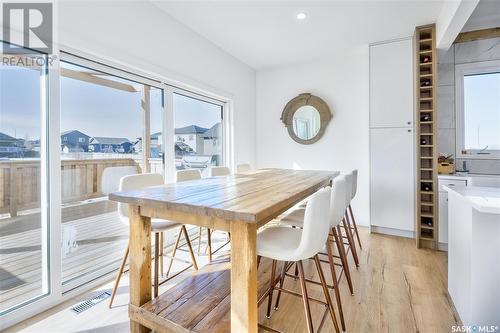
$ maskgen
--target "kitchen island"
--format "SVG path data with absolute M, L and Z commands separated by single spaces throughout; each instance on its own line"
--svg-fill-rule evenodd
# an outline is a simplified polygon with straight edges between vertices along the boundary
M 448 193 L 448 214 L 450 223 L 448 233 L 448 291 L 464 325 L 491 326 L 500 326 L 500 188 L 454 186 L 443 186 Z

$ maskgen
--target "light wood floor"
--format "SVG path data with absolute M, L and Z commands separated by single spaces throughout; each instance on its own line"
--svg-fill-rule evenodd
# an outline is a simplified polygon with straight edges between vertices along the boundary
M 351 260 L 351 269 L 355 291 L 355 295 L 351 296 L 344 278 L 341 283 L 342 299 L 347 327 L 347 332 L 430 332 L 450 332 L 453 325 L 461 325 L 447 293 L 447 270 L 446 253 L 428 250 L 416 250 L 414 240 L 397 237 L 369 233 L 367 229 L 361 228 L 363 248 L 360 254 L 360 266 L 357 270 Z M 109 310 L 105 301 L 79 315 L 74 314 L 68 309 L 78 300 L 72 300 L 9 329 L 8 332 L 128 332 L 127 302 L 128 276 L 124 277 L 113 309 Z M 306 329 L 302 303 L 299 298 L 283 294 L 279 310 L 272 312 L 271 319 L 265 319 L 265 304 L 259 308 L 259 322 L 284 332 L 304 332 Z M 311 305 L 316 327 L 323 309 L 320 305 Z M 313 262 L 305 263 L 307 275 L 315 279 Z M 300 290 L 298 282 L 287 278 L 286 288 Z M 317 286 L 308 286 L 311 296 L 321 296 L 321 292 Z M 95 291 L 77 298 L 82 299 L 101 290 L 110 289 L 111 282 Z M 332 332 L 332 322 L 328 319 L 322 332 Z M 178 281 L 173 281 L 167 285 L 162 286 L 160 292 L 164 291 Z M 260 270 L 268 270 L 269 262 L 263 261 Z M 202 257 L 198 260 L 203 264 L 207 261 Z M 183 279 L 182 275 L 175 280 Z

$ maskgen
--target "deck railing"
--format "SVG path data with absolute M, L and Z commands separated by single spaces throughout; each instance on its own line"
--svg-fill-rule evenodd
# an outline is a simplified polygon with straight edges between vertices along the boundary
M 41 188 L 40 165 L 40 159 L 24 159 L 20 160 L 0 160 L 0 214 L 9 213 L 11 217 L 16 216 L 19 211 L 30 209 L 39 208 Z M 104 169 L 109 167 L 126 166 L 136 166 L 140 173 L 140 166 L 133 158 L 99 158 L 97 159 L 65 159 L 61 161 L 61 180 L 62 202 L 66 203 L 80 201 L 103 196 L 101 189 L 101 178 Z

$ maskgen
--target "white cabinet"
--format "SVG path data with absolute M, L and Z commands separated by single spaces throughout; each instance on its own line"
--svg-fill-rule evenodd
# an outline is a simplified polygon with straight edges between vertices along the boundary
M 414 116 L 414 102 L 413 45 L 412 38 L 380 44 L 370 45 L 370 128 L 393 127 L 404 127 L 413 126 Z
M 370 129 L 370 218 L 372 226 L 409 231 L 414 231 L 415 207 L 415 189 L 414 160 L 415 156 L 414 147 L 414 134 L 412 129 L 406 128 L 381 128 L 381 129 Z
M 438 239 L 438 243 L 448 243 L 448 192 L 439 192 L 439 216 Z

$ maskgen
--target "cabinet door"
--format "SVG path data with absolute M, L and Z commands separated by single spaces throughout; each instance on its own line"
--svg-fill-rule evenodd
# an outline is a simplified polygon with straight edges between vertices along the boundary
M 439 243 L 448 243 L 448 192 L 439 192 L 439 212 L 438 239 Z
M 391 127 L 405 127 L 412 126 L 414 119 L 414 83 L 413 44 L 411 39 L 375 45 L 370 46 L 370 128 Z
M 414 134 L 412 129 L 404 128 L 385 128 L 383 129 L 370 129 L 370 136 L 370 217 L 371 225 L 409 231 L 413 231 L 415 215 L 414 208 L 414 189 L 415 183 L 414 168 Z

